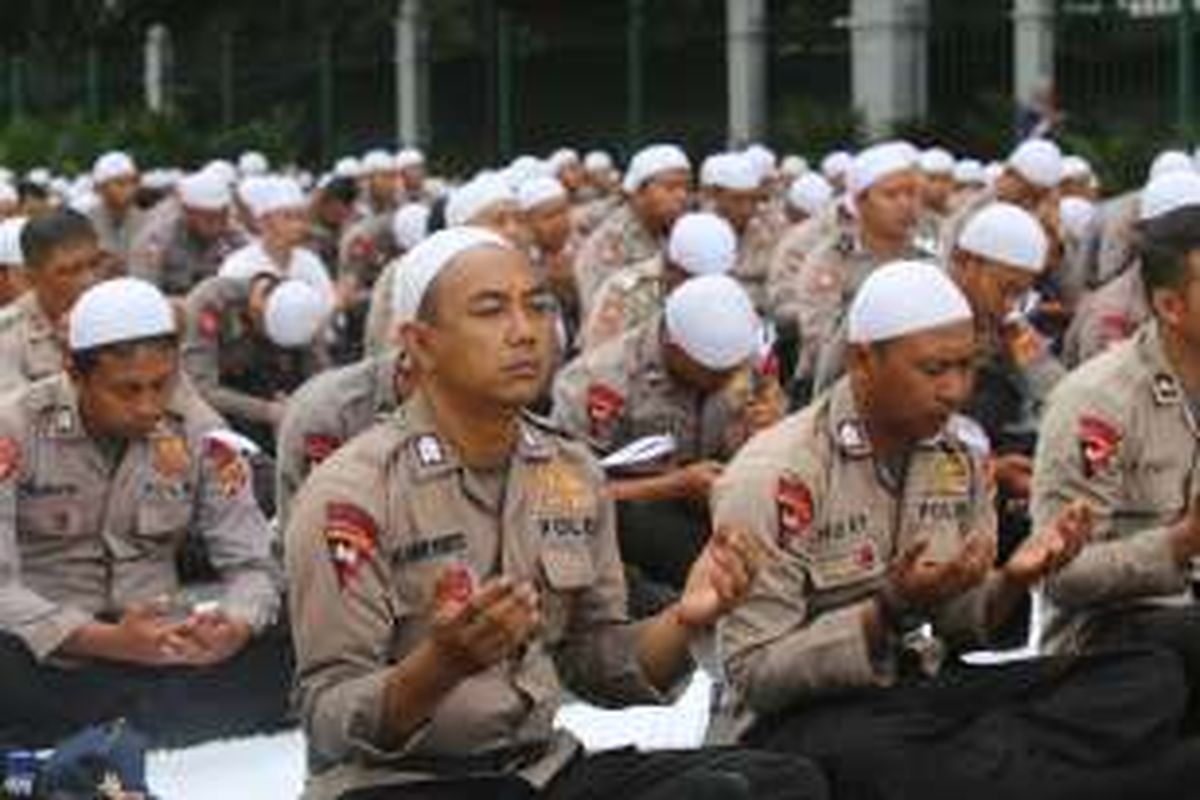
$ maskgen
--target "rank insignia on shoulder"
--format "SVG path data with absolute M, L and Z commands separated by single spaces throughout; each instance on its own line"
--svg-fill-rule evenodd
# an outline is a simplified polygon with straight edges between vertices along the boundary
M 306 459 L 311 466 L 315 466 L 321 463 L 331 456 L 342 444 L 341 438 L 327 434 L 306 434 L 304 438 L 304 451 Z
M 427 434 L 419 437 L 415 442 L 416 455 L 421 466 L 426 467 L 441 465 L 446 461 L 445 453 L 441 442 L 435 435 Z
M 1159 405 L 1171 405 L 1178 404 L 1181 399 L 1179 384 L 1173 376 L 1167 373 L 1159 373 L 1154 376 L 1153 383 L 1153 394 L 1155 402 Z
M 871 448 L 862 424 L 857 420 L 848 420 L 839 423 L 837 427 L 837 440 L 840 447 L 845 454 L 852 457 L 862 457 L 870 454 Z

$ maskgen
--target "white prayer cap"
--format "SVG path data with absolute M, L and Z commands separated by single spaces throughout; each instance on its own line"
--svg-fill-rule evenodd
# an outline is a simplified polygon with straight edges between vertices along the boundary
M 1050 140 L 1034 138 L 1025 140 L 1007 158 L 1007 166 L 1011 168 L 1025 180 L 1034 185 L 1044 188 L 1052 188 L 1058 185 L 1062 177 L 1062 155 L 1059 147 Z
M 664 172 L 681 170 L 690 171 L 691 165 L 687 156 L 681 148 L 672 144 L 655 144 L 646 147 L 637 152 L 630 162 L 623 181 L 623 187 L 626 192 L 631 194 L 642 188 L 644 184 Z
M 452 192 L 445 208 L 445 218 L 448 227 L 466 225 L 491 206 L 504 202 L 515 202 L 516 198 L 513 191 L 505 180 L 495 173 L 483 173 Z
M 237 181 L 237 172 L 235 167 L 229 162 L 223 159 L 216 159 L 208 162 L 202 169 L 201 172 L 211 173 L 215 175 L 228 186 L 233 186 Z
M 1171 172 L 1184 171 L 1194 171 L 1193 162 L 1187 154 L 1178 150 L 1169 150 L 1158 153 L 1150 166 L 1148 180 L 1151 181 L 1156 178 Z
M 1002 175 L 1005 169 L 1005 165 L 999 162 L 994 161 L 988 163 L 984 168 L 984 181 L 989 186 L 994 186 L 999 177 Z
M 98 185 L 111 180 L 136 175 L 138 171 L 133 159 L 126 153 L 119 151 L 111 151 L 102 155 L 95 161 L 91 172 L 94 183 Z
M 424 165 L 425 161 L 425 157 L 421 150 L 414 148 L 404 148 L 397 153 L 394 160 L 395 165 L 397 169 L 406 169 L 411 167 Z
M 1096 207 L 1094 203 L 1084 198 L 1072 195 L 1061 198 L 1059 205 L 1059 215 L 1062 226 L 1067 235 L 1077 240 L 1085 238 L 1096 214 Z
M 517 200 L 520 207 L 523 211 L 528 211 L 542 204 L 567 198 L 566 190 L 556 178 L 545 176 L 539 176 L 527 180 L 520 185 L 517 192 Z
M 760 187 L 763 174 L 747 154 L 730 152 L 712 155 L 705 159 L 701 167 L 700 180 L 701 186 L 721 188 L 736 191 L 754 191 Z
M 578 152 L 571 148 L 559 148 L 546 160 L 555 174 L 568 165 L 580 163 L 580 158 Z
M 674 223 L 669 238 L 667 252 L 668 261 L 692 275 L 719 274 L 728 272 L 733 268 L 737 253 L 737 237 L 729 223 L 720 216 L 706 212 L 686 213 Z
M 916 158 L 915 151 L 909 144 L 898 142 L 885 142 L 868 148 L 860 153 L 854 158 L 849 170 L 847 178 L 848 194 L 852 197 L 857 197 L 881 180 L 903 171 L 914 169 Z
M 461 255 L 475 249 L 492 247 L 510 250 L 514 249 L 504 238 L 487 229 L 470 226 L 460 226 L 443 229 L 429 236 L 404 255 L 395 272 L 391 298 L 393 313 L 397 323 L 404 323 L 413 321 L 430 286 L 442 271 Z
M 920 155 L 919 160 L 920 171 L 928 175 L 952 175 L 956 164 L 954 157 L 946 149 L 939 147 L 935 147 L 924 150 Z
M 263 175 L 267 173 L 269 169 L 269 163 L 266 157 L 262 153 L 255 151 L 248 151 L 241 154 L 238 160 L 238 170 L 242 176 L 254 176 Z
M 811 172 L 800 176 L 790 186 L 787 195 L 787 201 L 792 207 L 805 213 L 811 217 L 819 213 L 833 200 L 833 187 L 820 173 Z
M 278 211 L 305 207 L 306 201 L 305 197 L 295 180 L 279 176 L 257 179 L 263 182 L 260 188 L 256 188 L 252 197 L 243 198 L 256 218 Z
M 263 325 L 267 337 L 278 346 L 284 348 L 294 348 L 309 345 L 333 309 L 329 295 L 318 290 L 304 281 L 297 279 L 285 279 L 274 286 L 267 299 L 263 312 Z
M 740 284 L 728 275 L 716 274 L 691 278 L 673 290 L 666 300 L 664 316 L 668 339 L 679 347 L 693 360 L 707 369 L 721 371 L 735 368 L 756 354 L 761 343 L 762 326 L 749 297 Z
M 600 173 L 610 171 L 613 167 L 613 162 L 611 156 L 606 152 L 599 150 L 594 150 L 587 153 L 583 162 L 585 170 L 590 173 Z
M 807 173 L 809 170 L 809 165 L 806 159 L 799 155 L 791 154 L 784 157 L 780 164 L 780 172 L 785 176 L 794 178 Z
M 995 202 L 986 206 L 971 216 L 960 232 L 956 244 L 958 248 L 988 260 L 1036 274 L 1043 270 L 1049 245 L 1048 238 L 1040 222 L 1025 210 L 1009 203 Z
M 1090 179 L 1094 174 L 1091 166 L 1087 160 L 1080 156 L 1076 155 L 1068 155 L 1063 158 L 1062 165 L 1062 180 L 1067 181 L 1078 181 Z
M 776 169 L 778 160 L 774 151 L 760 143 L 752 143 L 741 153 L 748 158 L 762 180 L 773 174 Z
M 176 332 L 175 314 L 170 303 L 158 288 L 145 280 L 123 277 L 105 281 L 91 287 L 80 296 L 70 311 L 68 325 L 68 339 L 70 351 L 77 352 L 112 344 L 169 335 Z
M 11 184 L 17 176 L 10 167 L 0 166 L 0 183 Z
M 969 158 L 960 160 L 956 163 L 953 174 L 955 182 L 961 184 L 982 184 L 986 182 L 983 165 L 979 160 Z
M 848 342 L 855 344 L 866 344 L 884 341 L 972 319 L 970 305 L 960 289 L 937 265 L 922 261 L 895 261 L 878 268 L 865 279 L 855 296 L 848 311 Z
M 823 175 L 831 182 L 843 177 L 849 170 L 853 162 L 853 156 L 848 152 L 839 150 L 830 153 L 823 158 L 820 168 Z
M 368 175 L 378 173 L 394 171 L 396 169 L 395 158 L 383 149 L 375 149 L 366 153 L 363 157 L 360 166 L 361 170 L 361 174 Z
M 6 181 L 0 181 L 0 203 L 6 204 L 10 204 L 19 202 L 19 195 L 15 187 L 10 183 Z
M 173 173 L 167 169 L 155 168 L 147 171 L 142 177 L 141 183 L 146 189 L 157 191 L 168 191 L 174 186 L 176 179 Z M 69 184 L 65 179 L 57 178 L 52 183 L 52 188 L 61 193 L 63 189 L 69 188 Z
M 393 215 L 391 223 L 392 233 L 397 245 L 404 251 L 412 250 L 428 233 L 428 221 L 430 213 L 429 207 L 420 203 L 408 203 L 396 210 Z
M 1169 171 L 1152 179 L 1141 192 L 1139 198 L 1139 219 L 1143 221 L 1159 217 L 1186 206 L 1200 205 L 1200 175 L 1189 169 L 1185 171 Z
M 180 201 L 184 207 L 203 210 L 218 211 L 228 207 L 232 199 L 229 185 L 214 171 L 202 170 L 185 177 L 179 181 L 178 190 Z
M 9 267 L 24 267 L 25 261 L 20 241 L 21 232 L 28 220 L 26 217 L 10 217 L 0 222 L 0 266 Z
M 336 177 L 353 178 L 357 178 L 361 176 L 362 172 L 362 166 L 360 161 L 356 158 L 352 156 L 347 156 L 339 159 L 335 164 L 333 169 L 333 173 Z
M 48 186 L 52 178 L 49 168 L 39 166 L 31 169 L 27 174 L 27 180 L 32 183 L 43 187 Z

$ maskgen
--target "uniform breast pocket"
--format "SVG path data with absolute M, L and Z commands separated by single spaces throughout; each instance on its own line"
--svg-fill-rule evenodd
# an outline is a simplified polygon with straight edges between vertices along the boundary
M 83 503 L 62 497 L 23 499 L 18 503 L 18 531 L 25 536 L 74 537 L 83 535 L 86 531 L 86 508 Z
M 570 624 L 570 619 L 579 593 L 592 585 L 596 579 L 596 567 L 590 550 L 583 541 L 569 544 L 561 544 L 543 548 L 540 559 L 544 584 L 542 602 L 544 634 L 547 643 L 552 644 L 562 639 Z
M 163 499 L 145 500 L 139 504 L 137 515 L 137 535 L 152 540 L 170 540 L 185 535 L 191 521 L 191 504 L 188 500 L 180 499 Z

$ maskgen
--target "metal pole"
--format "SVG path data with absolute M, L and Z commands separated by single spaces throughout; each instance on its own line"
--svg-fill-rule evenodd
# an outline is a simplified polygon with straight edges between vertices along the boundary
M 626 111 L 627 147 L 631 152 L 637 147 L 642 133 L 644 121 L 644 39 L 645 17 L 644 0 L 628 0 L 627 37 L 627 68 L 626 72 L 627 84 L 627 106 Z
M 1178 126 L 1181 135 L 1188 135 L 1192 129 L 1193 123 L 1194 49 L 1193 43 L 1195 24 L 1195 13 L 1194 0 L 1181 0 L 1178 21 L 1178 56 L 1177 65 L 1178 73 L 1177 88 Z
M 220 102 L 222 126 L 227 128 L 233 126 L 235 109 L 234 98 L 234 35 L 231 28 L 225 26 L 220 33 L 219 55 L 220 63 Z
M 329 163 L 332 159 L 334 116 L 334 68 L 333 35 L 331 29 L 325 28 L 320 31 L 318 44 L 319 140 L 322 163 Z
M 512 11 L 506 7 L 501 7 L 498 12 L 497 21 L 497 107 L 498 147 L 500 158 L 506 160 L 512 157 L 514 148 L 514 45 Z

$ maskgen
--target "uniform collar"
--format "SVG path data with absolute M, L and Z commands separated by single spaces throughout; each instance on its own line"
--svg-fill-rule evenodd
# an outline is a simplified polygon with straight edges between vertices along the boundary
M 396 388 L 398 371 L 406 368 L 407 356 L 398 349 L 390 349 L 383 355 L 377 358 L 374 371 L 374 381 L 373 408 L 376 413 L 383 413 L 400 405 L 402 400 L 398 395 Z
M 31 289 L 22 295 L 16 302 L 21 306 L 28 324 L 29 339 L 36 340 L 50 338 L 56 338 L 56 332 L 53 324 L 38 301 L 35 293 Z
M 1158 322 L 1153 319 L 1141 327 L 1135 337 L 1135 345 L 1142 360 L 1149 369 L 1151 376 L 1150 388 L 1155 404 L 1160 406 L 1177 405 L 1184 399 L 1184 390 L 1165 354 L 1162 343 Z
M 87 439 L 89 435 L 83 423 L 79 405 L 79 399 L 73 383 L 64 371 L 45 381 L 46 391 L 45 399 L 41 404 L 42 423 L 38 434 L 55 439 Z M 181 392 L 190 391 L 183 386 L 181 373 L 181 380 L 172 393 L 164 417 L 146 439 L 177 434 L 177 424 L 186 418 L 185 401 Z
M 406 430 L 402 442 L 404 448 L 408 451 L 418 479 L 431 479 L 457 471 L 462 465 L 454 446 L 439 433 L 430 404 L 424 393 L 418 390 L 401 407 L 399 417 Z M 519 428 L 514 454 L 517 459 L 523 461 L 543 461 L 552 457 L 554 452 L 551 442 L 547 435 L 522 416 L 518 420 Z
M 844 457 L 854 459 L 872 457 L 873 451 L 866 425 L 856 405 L 849 377 L 844 375 L 829 391 L 828 402 L 828 434 L 835 446 Z M 917 443 L 910 447 L 912 451 L 928 448 L 938 448 L 954 443 L 960 443 L 962 438 L 959 434 L 960 428 L 974 425 L 960 415 L 953 415 L 935 436 Z

